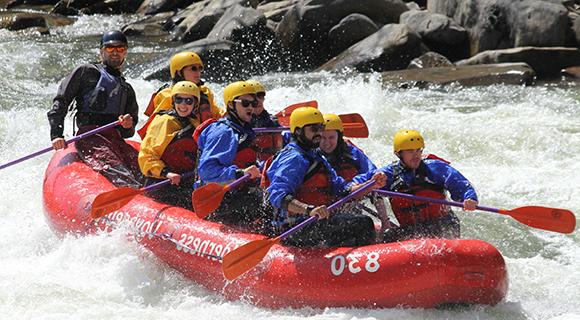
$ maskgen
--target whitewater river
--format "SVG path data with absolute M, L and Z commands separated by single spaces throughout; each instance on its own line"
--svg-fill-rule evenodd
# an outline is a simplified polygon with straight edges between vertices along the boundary
M 50 155 L 44 155 L 1 171 L 0 183 L 0 319 L 408 319 L 580 319 L 580 232 L 565 235 L 533 229 L 504 216 L 486 212 L 460 213 L 464 237 L 482 239 L 496 246 L 505 257 L 509 274 L 509 291 L 505 301 L 495 306 L 479 306 L 453 310 L 312 308 L 273 310 L 259 308 L 245 303 L 228 301 L 186 279 L 119 232 L 108 235 L 80 237 L 54 235 L 45 220 L 42 203 L 42 180 Z M 449 160 L 476 185 L 482 205 L 511 208 L 528 205 L 562 207 L 580 214 L 580 91 L 577 83 L 540 84 L 534 87 L 504 86 L 469 88 L 452 87 L 426 90 L 382 87 L 378 76 L 340 78 L 328 75 L 271 75 L 257 78 L 269 87 L 266 104 L 269 111 L 277 111 L 290 103 L 316 99 L 322 111 L 339 113 L 358 112 L 365 117 L 371 132 L 370 138 L 356 141 L 379 166 L 395 160 L 391 151 L 392 136 L 400 128 L 420 129 L 426 140 L 427 150 Z M 50 145 L 46 115 L 59 82 L 77 64 L 96 59 L 98 34 L 109 28 L 121 26 L 130 18 L 91 17 L 79 19 L 74 25 L 57 29 L 48 37 L 28 36 L 0 29 L 0 164 Z M 149 95 L 162 83 L 142 80 L 136 73 L 128 79 L 136 90 L 141 108 L 145 108 Z M 156 43 L 132 43 L 129 65 L 140 55 L 165 49 Z M 223 83 L 210 83 L 221 103 Z M 71 137 L 70 118 L 64 131 Z

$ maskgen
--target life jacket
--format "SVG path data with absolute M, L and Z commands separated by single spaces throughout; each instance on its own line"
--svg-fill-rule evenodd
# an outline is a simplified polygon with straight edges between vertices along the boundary
M 413 225 L 419 223 L 431 221 L 449 215 L 451 212 L 450 207 L 446 205 L 408 199 L 392 197 L 390 201 L 392 209 L 401 226 Z M 393 165 L 393 182 L 388 189 L 397 192 L 432 198 L 446 200 L 445 188 L 434 184 L 427 179 L 428 173 L 428 169 L 422 161 L 420 165 L 415 172 L 415 176 L 410 186 L 404 181 L 402 176 L 403 172 L 402 168 L 396 164 Z M 434 155 L 428 155 L 425 159 L 435 159 L 450 163 Z
M 259 133 L 256 137 L 252 146 L 256 153 L 256 157 L 258 161 L 264 161 L 268 159 L 274 155 L 283 148 L 283 139 L 281 133 Z
M 327 205 L 335 200 L 336 197 L 333 195 L 331 183 L 327 168 L 323 162 L 318 160 L 314 160 L 310 164 L 309 168 L 307 170 L 302 183 L 296 192 L 294 198 L 302 202 L 316 206 L 323 205 Z M 271 184 L 266 173 L 276 155 L 269 158 L 264 164 L 262 171 L 262 179 L 260 185 L 264 190 Z M 280 153 L 291 149 L 288 147 L 281 150 Z
M 174 109 L 169 111 L 162 111 L 156 114 L 161 115 L 166 114 L 173 117 L 179 121 L 182 128 L 173 138 L 162 154 L 161 159 L 171 170 L 173 172 L 182 173 L 191 171 L 195 169 L 197 156 L 197 145 L 193 138 L 194 127 L 189 120 L 189 118 L 179 117 Z
M 256 164 L 256 153 L 251 146 L 253 141 L 247 134 L 243 132 L 237 127 L 231 124 L 227 121 L 221 119 L 217 120 L 210 118 L 198 126 L 195 130 L 193 134 L 193 138 L 196 145 L 196 149 L 198 149 L 197 144 L 199 137 L 203 131 L 211 124 L 215 122 L 219 121 L 231 128 L 238 134 L 238 146 L 236 156 L 234 159 L 233 164 L 237 166 L 238 168 L 243 169 L 255 164 Z
M 108 72 L 105 67 L 100 64 L 96 66 L 100 73 L 100 77 L 94 89 L 84 94 L 81 101 L 79 111 L 85 113 L 108 114 L 113 114 L 118 115 L 123 113 L 121 109 L 127 97 L 123 85 L 124 80 L 120 77 L 116 77 Z

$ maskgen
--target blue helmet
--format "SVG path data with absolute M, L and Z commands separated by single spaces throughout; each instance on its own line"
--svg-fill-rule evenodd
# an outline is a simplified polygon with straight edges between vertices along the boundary
M 111 45 L 123 45 L 127 46 L 127 39 L 125 35 L 121 31 L 117 30 L 112 30 L 114 31 L 109 31 L 103 34 L 101 41 L 101 47 Z

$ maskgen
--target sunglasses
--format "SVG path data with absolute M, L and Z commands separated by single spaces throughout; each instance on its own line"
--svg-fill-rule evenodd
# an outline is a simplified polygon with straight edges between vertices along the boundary
M 113 53 L 114 51 L 118 53 L 124 53 L 127 51 L 127 47 L 123 46 L 117 46 L 115 47 L 107 46 L 103 49 L 108 53 Z
M 196 72 L 199 71 L 203 71 L 204 67 L 203 66 L 199 66 L 191 65 L 190 67 L 192 71 Z
M 266 93 L 264 92 L 260 92 L 256 93 L 257 98 L 262 99 L 264 99 L 266 95 Z
M 307 127 L 312 128 L 310 129 L 314 132 L 319 132 L 324 130 L 325 128 L 324 124 L 310 124 L 312 125 L 307 125 Z
M 250 106 L 255 107 L 253 108 L 257 107 L 258 103 L 256 100 L 249 100 L 235 99 L 234 102 L 239 102 L 244 108 L 248 108 Z
M 192 98 L 174 97 L 173 99 L 176 105 L 177 104 L 181 104 L 194 105 L 197 101 L 196 99 Z

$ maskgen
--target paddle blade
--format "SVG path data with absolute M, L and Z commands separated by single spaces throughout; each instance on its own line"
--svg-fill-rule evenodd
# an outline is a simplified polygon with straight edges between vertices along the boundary
M 219 207 L 224 196 L 227 191 L 227 187 L 216 183 L 210 183 L 200 188 L 193 191 L 192 197 L 193 209 L 197 216 L 202 219 L 206 217 L 214 211 Z
M 133 197 L 144 192 L 144 189 L 136 189 L 126 187 L 99 194 L 94 200 L 91 207 L 91 215 L 93 219 L 97 219 L 109 213 L 119 209 L 132 200 Z
M 343 123 L 344 131 L 344 135 L 348 137 L 357 138 L 368 138 L 369 134 L 368 128 L 364 119 L 360 114 L 356 113 L 349 114 L 344 114 L 338 115 Z
M 271 247 L 279 241 L 279 238 L 269 238 L 252 241 L 230 252 L 223 257 L 222 264 L 222 271 L 226 279 L 233 280 L 254 267 L 260 262 L 269 251 Z
M 571 211 L 563 209 L 535 206 L 524 206 L 526 207 L 521 207 L 511 210 L 499 210 L 499 213 L 509 215 L 518 221 L 529 226 L 545 230 L 568 234 L 574 231 L 576 224 L 576 218 Z
M 282 126 L 289 126 L 290 120 L 290 116 L 293 111 L 298 108 L 303 107 L 309 106 L 310 107 L 318 108 L 318 104 L 316 100 L 312 100 L 312 101 L 301 102 L 287 106 L 285 109 L 277 113 L 275 116 L 278 120 L 278 123 Z

